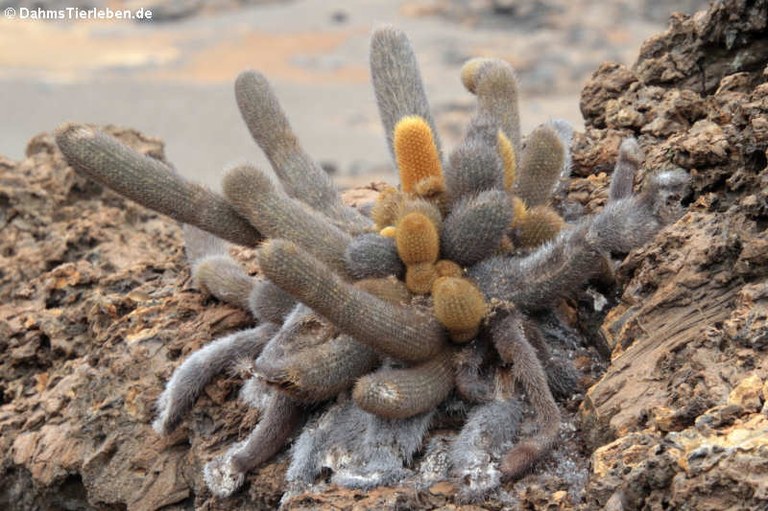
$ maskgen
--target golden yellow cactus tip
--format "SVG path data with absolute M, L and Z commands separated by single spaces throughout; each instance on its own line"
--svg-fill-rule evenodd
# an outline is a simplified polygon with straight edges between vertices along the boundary
M 466 342 L 475 337 L 483 320 L 487 314 L 488 307 L 483 295 L 476 286 L 467 279 L 452 277 L 440 277 L 435 282 L 432 288 L 433 304 L 435 316 L 448 331 L 453 342 Z
M 517 158 L 514 147 L 509 139 L 502 130 L 498 131 L 497 139 L 498 151 L 503 163 L 504 171 L 504 183 L 505 189 L 510 190 L 514 184 L 516 178 L 517 166 Z
M 397 235 L 396 234 L 397 229 L 393 226 L 387 226 L 380 230 L 379 234 L 384 237 L 393 238 Z
M 395 239 L 398 255 L 406 266 L 423 263 L 433 263 L 437 260 L 439 253 L 439 235 L 433 222 L 424 214 L 417 212 L 407 214 L 401 218 L 396 227 Z
M 426 120 L 418 116 L 408 116 L 401 119 L 395 126 L 393 143 L 402 189 L 405 193 L 417 193 L 416 187 L 419 182 L 429 179 L 431 184 L 427 189 L 443 188 L 443 176 L 439 152 L 435 143 L 432 131 Z

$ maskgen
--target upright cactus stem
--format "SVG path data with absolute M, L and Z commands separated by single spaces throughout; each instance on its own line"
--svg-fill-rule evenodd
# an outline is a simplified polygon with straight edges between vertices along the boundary
M 435 263 L 435 270 L 439 278 L 440 277 L 454 277 L 458 278 L 463 277 L 464 272 L 461 266 L 454 262 L 446 259 L 442 259 Z
M 406 285 L 410 291 L 419 294 L 428 294 L 437 276 L 434 264 L 438 258 L 440 250 L 438 233 L 436 227 L 428 217 L 418 211 L 406 215 L 399 221 L 396 230 L 396 241 L 397 251 L 401 260 L 406 264 Z
M 268 82 L 262 74 L 255 71 L 246 71 L 239 75 L 235 84 L 235 93 L 238 105 L 244 121 L 254 139 L 264 152 L 284 186 L 287 194 L 303 202 L 354 232 L 361 232 L 369 226 L 370 222 L 356 211 L 344 205 L 328 175 L 302 148 L 288 120 Z
M 433 223 L 423 214 L 415 212 L 404 216 L 397 225 L 396 240 L 397 251 L 402 261 L 407 265 L 423 263 L 433 263 L 437 261 L 439 254 L 439 235 Z
M 628 197 L 632 194 L 635 176 L 643 161 L 643 154 L 636 139 L 632 138 L 628 138 L 623 140 L 619 148 L 618 158 L 614 170 L 609 189 L 609 200 L 614 201 Z
M 511 143 L 515 153 L 519 154 L 521 146 L 517 80 L 512 65 L 500 59 L 478 58 L 469 60 L 462 69 L 462 80 L 466 88 L 478 97 L 478 115 L 485 115 L 495 119 L 498 127 Z
M 517 85 L 513 70 L 508 63 L 495 59 L 472 59 L 462 69 L 462 79 L 467 89 L 477 95 L 477 111 L 470 124 L 463 142 L 451 155 L 445 175 L 448 193 L 453 202 L 472 194 L 490 190 L 503 190 L 508 187 L 516 172 L 517 156 L 520 152 L 520 133 L 517 98 Z
M 470 341 L 478 334 L 481 323 L 488 312 L 488 307 L 482 294 L 471 282 L 463 278 L 449 277 L 441 277 L 435 283 L 432 290 L 435 316 L 448 330 L 451 338 L 454 342 L 463 343 Z
M 437 269 L 434 263 L 415 263 L 417 264 L 408 265 L 406 269 L 405 281 L 407 289 L 413 293 L 419 295 L 425 295 L 429 294 L 434 284 L 438 277 Z
M 426 120 L 418 116 L 406 116 L 395 125 L 394 142 L 394 150 L 399 171 L 402 190 L 407 193 L 412 193 L 425 198 L 432 198 L 437 197 L 445 191 L 440 157 L 432 131 Z
M 404 198 L 402 193 L 392 186 L 387 186 L 380 192 L 375 201 L 371 211 L 371 216 L 377 228 L 381 230 L 392 226 L 396 223 L 400 206 Z
M 547 204 L 561 174 L 566 159 L 565 154 L 566 149 L 560 137 L 552 127 L 545 125 L 537 128 L 528 137 L 525 150 L 522 155 L 522 159 L 519 166 L 519 171 L 514 192 L 530 207 Z
M 445 177 L 447 192 L 450 202 L 455 203 L 465 197 L 491 190 L 504 190 L 504 163 L 496 145 L 498 139 L 496 125 L 493 119 L 480 117 L 474 120 L 462 144 L 451 154 L 448 165 L 445 170 Z M 489 145 L 489 140 L 493 140 L 493 145 Z
M 494 254 L 498 248 L 503 236 L 508 229 L 512 220 L 513 211 L 506 193 L 500 190 L 491 190 L 467 196 L 455 204 L 450 214 L 446 217 L 441 235 L 441 246 L 444 257 L 464 266 L 470 266 Z
M 372 80 L 380 115 L 391 154 L 395 160 L 394 136 L 396 123 L 407 116 L 419 116 L 427 122 L 433 134 L 437 133 L 414 52 L 410 42 L 403 32 L 391 26 L 382 26 L 372 33 L 370 48 L 370 67 Z M 441 146 L 439 138 L 435 135 L 434 142 L 439 156 Z
M 498 150 L 503 163 L 504 175 L 504 187 L 507 191 L 511 191 L 516 180 L 517 176 L 517 153 L 512 143 L 503 131 L 499 130 L 498 135 Z

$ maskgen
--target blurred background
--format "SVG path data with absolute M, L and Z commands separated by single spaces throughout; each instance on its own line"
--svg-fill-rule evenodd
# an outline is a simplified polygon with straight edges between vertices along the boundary
M 565 118 L 580 130 L 579 95 L 582 85 L 603 60 L 632 64 L 644 39 L 663 30 L 672 11 L 691 13 L 708 5 L 706 0 L 205 0 L 52 0 L 0 1 L 0 155 L 21 160 L 28 139 L 67 120 L 132 127 L 165 140 L 168 158 L 184 174 L 216 188 L 224 167 L 247 159 L 267 165 L 242 123 L 234 100 L 233 82 L 240 70 L 254 68 L 267 74 L 305 148 L 332 174 L 340 186 L 361 185 L 377 179 L 394 180 L 370 84 L 367 59 L 369 33 L 378 24 L 391 23 L 405 30 L 413 42 L 434 113 L 446 148 L 457 143 L 474 106 L 472 97 L 462 88 L 458 74 L 463 61 L 476 56 L 497 56 L 513 63 L 520 79 L 523 133 L 552 118 Z M 86 19 L 90 8 L 152 12 L 152 20 L 108 20 Z M 80 8 L 78 20 L 66 8 Z

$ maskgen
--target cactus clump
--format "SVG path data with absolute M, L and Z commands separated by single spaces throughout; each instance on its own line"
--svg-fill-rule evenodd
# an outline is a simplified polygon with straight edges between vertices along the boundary
M 164 435 L 174 431 L 210 379 L 244 357 L 252 359 L 252 374 L 240 393 L 246 404 L 262 407 L 261 420 L 248 437 L 205 465 L 205 481 L 214 494 L 227 497 L 241 486 L 247 472 L 272 457 L 303 427 L 295 440 L 287 479 L 295 484 L 313 484 L 325 469 L 338 484 L 359 487 L 396 483 L 408 476 L 412 456 L 420 449 L 431 420 L 449 402 L 461 401 L 466 425 L 452 442 L 444 478 L 455 478 L 465 499 L 481 498 L 504 478 L 521 477 L 557 443 L 560 414 L 555 398 L 574 393 L 577 378 L 568 361 L 552 354 L 537 322 L 541 314 L 600 274 L 610 257 L 645 243 L 664 225 L 677 219 L 688 176 L 676 171 L 652 174 L 641 194 L 632 194 L 634 177 L 643 157 L 635 140 L 623 142 L 607 207 L 600 213 L 567 225 L 549 201 L 560 179 L 568 174 L 570 130 L 557 121 L 539 127 L 523 141 L 520 133 L 516 76 L 510 64 L 496 59 L 472 59 L 460 73 L 466 89 L 477 97 L 477 110 L 460 145 L 444 158 L 411 44 L 402 32 L 387 26 L 374 31 L 370 53 L 373 84 L 391 156 L 400 173 L 401 185 L 383 190 L 368 217 L 343 204 L 325 172 L 303 150 L 265 77 L 254 70 L 242 73 L 235 84 L 237 102 L 247 126 L 273 166 L 279 186 L 260 168 L 243 164 L 224 175 L 223 197 L 185 180 L 159 162 L 140 155 L 98 131 L 83 125 L 66 124 L 57 131 L 57 141 L 69 164 L 79 172 L 185 224 L 187 251 L 196 285 L 220 299 L 250 310 L 259 325 L 214 341 L 185 360 L 173 374 L 159 400 L 155 430 Z M 222 240 L 257 247 L 261 277 L 251 278 L 231 259 Z M 521 439 L 516 428 L 527 406 L 534 412 L 539 430 Z

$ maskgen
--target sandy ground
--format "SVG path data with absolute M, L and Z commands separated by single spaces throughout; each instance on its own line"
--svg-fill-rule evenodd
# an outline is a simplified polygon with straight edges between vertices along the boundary
M 515 15 L 496 15 L 482 2 L 421 1 L 391 2 L 370 0 L 338 1 L 308 0 L 270 3 L 231 10 L 210 11 L 174 22 L 145 22 L 49 21 L 0 18 L 0 154 L 20 160 L 28 138 L 68 120 L 126 125 L 166 140 L 169 158 L 185 174 L 216 187 L 223 167 L 245 159 L 265 162 L 240 121 L 231 89 L 239 70 L 256 67 L 269 76 L 304 145 L 318 160 L 335 168 L 339 185 L 360 184 L 388 173 L 389 163 L 367 72 L 367 41 L 372 26 L 391 22 L 407 31 L 418 53 L 431 102 L 448 147 L 461 135 L 461 122 L 472 109 L 472 99 L 462 88 L 457 75 L 463 61 L 474 56 L 499 56 L 510 60 L 518 70 L 523 94 L 522 117 L 524 132 L 553 117 L 568 119 L 578 128 L 582 125 L 577 96 L 588 75 L 603 59 L 631 63 L 643 38 L 663 28 L 663 23 L 633 15 L 623 1 L 606 3 L 589 0 L 570 2 L 496 2 L 520 5 Z M 150 4 L 130 2 L 131 7 L 145 7 Z

